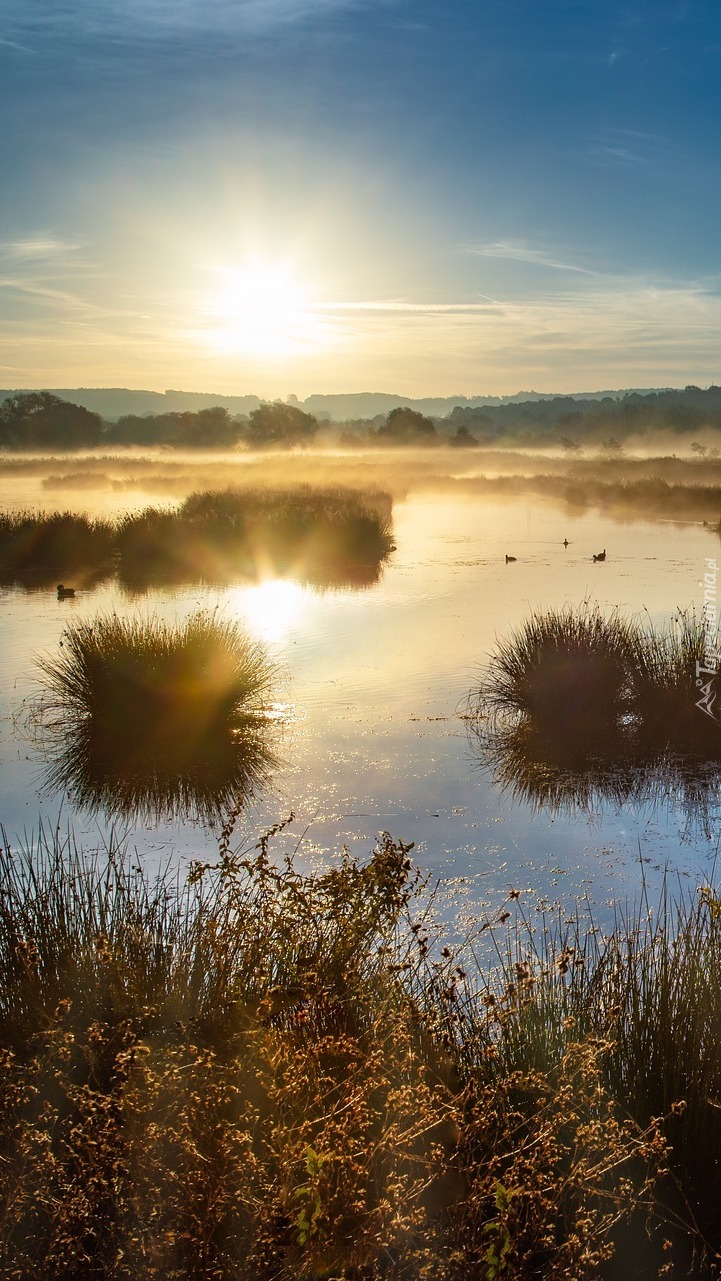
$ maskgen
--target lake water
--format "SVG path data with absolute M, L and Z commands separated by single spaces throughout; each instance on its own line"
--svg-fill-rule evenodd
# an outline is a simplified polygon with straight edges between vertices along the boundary
M 381 829 L 415 844 L 415 858 L 444 888 L 446 911 L 462 923 L 499 904 L 511 887 L 529 891 L 533 899 L 570 905 L 577 896 L 589 896 L 602 917 L 611 903 L 636 896 L 643 873 L 654 884 L 666 866 L 693 887 L 711 875 L 721 812 L 712 807 L 703 824 L 673 794 L 624 806 L 597 799 L 588 812 L 552 812 L 520 801 L 498 787 L 479 761 L 462 715 L 467 692 L 477 685 L 494 644 L 536 609 L 588 601 L 663 622 L 679 607 L 702 609 L 705 557 L 714 556 L 719 541 L 700 525 L 644 520 L 624 524 L 598 512 L 572 513 L 551 501 L 479 498 L 453 489 L 430 492 L 411 488 L 394 506 L 395 550 L 378 584 L 364 590 L 317 590 L 289 581 L 159 590 L 132 600 L 113 582 L 60 602 L 53 591 L 0 590 L 0 638 L 3 658 L 0 684 L 0 815 L 10 842 L 26 839 L 42 822 L 72 828 L 85 842 L 96 846 L 109 826 L 103 814 L 77 813 L 70 798 L 43 794 L 43 760 L 27 729 L 25 710 L 38 688 L 34 657 L 55 652 L 65 625 L 111 611 L 182 620 L 198 608 L 218 608 L 267 642 L 279 665 L 277 696 L 285 717 L 278 748 L 281 761 L 268 791 L 250 804 L 236 827 L 237 839 L 248 842 L 293 810 L 296 820 L 275 844 L 279 853 L 295 847 L 310 866 L 330 861 L 344 844 L 363 856 Z M 57 496 L 32 475 L 0 476 L 0 505 L 120 509 L 157 497 L 149 481 L 142 492 L 82 490 Z M 128 841 L 149 862 L 211 857 L 217 837 L 198 823 L 133 823 Z M 606 563 L 593 564 L 592 552 L 607 548 Z

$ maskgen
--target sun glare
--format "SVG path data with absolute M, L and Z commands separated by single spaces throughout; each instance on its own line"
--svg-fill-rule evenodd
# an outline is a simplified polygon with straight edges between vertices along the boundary
M 250 632 L 258 638 L 271 643 L 282 641 L 301 616 L 305 597 L 304 589 L 295 581 L 280 579 L 270 579 L 258 584 L 239 590 L 237 600 L 238 609 Z
M 288 355 L 308 349 L 317 351 L 322 339 L 321 325 L 311 308 L 310 292 L 284 263 L 270 263 L 260 259 L 254 259 L 241 266 L 218 268 L 219 287 L 207 300 L 203 312 L 206 319 L 205 338 L 216 352 L 246 354 L 269 359 Z

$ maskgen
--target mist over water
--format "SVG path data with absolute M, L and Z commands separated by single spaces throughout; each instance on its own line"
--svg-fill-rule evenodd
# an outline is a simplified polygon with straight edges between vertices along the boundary
M 132 599 L 114 579 L 60 602 L 53 591 L 0 591 L 0 639 L 5 657 L 0 686 L 0 751 L 3 821 L 12 840 L 37 827 L 38 818 L 72 825 L 91 842 L 108 826 L 104 814 L 77 807 L 72 796 L 40 794 L 45 762 L 26 731 L 25 702 L 38 693 L 34 655 L 56 652 L 66 622 L 90 621 L 101 611 L 182 621 L 199 608 L 218 609 L 267 643 L 281 670 L 276 697 L 283 710 L 277 769 L 267 790 L 250 804 L 239 822 L 238 837 L 250 841 L 293 809 L 296 819 L 278 844 L 314 866 L 333 858 L 344 843 L 363 855 L 380 829 L 416 843 L 416 856 L 433 880 L 443 878 L 447 914 L 468 920 L 516 886 L 532 889 L 534 899 L 569 903 L 586 894 L 600 907 L 636 894 L 642 870 L 652 880 L 667 865 L 694 884 L 707 877 L 715 851 L 718 814 L 713 800 L 702 821 L 675 788 L 630 789 L 628 798 L 596 792 L 573 809 L 539 805 L 501 786 L 474 749 L 461 713 L 498 639 L 522 623 L 531 610 L 590 601 L 662 624 L 678 608 L 701 611 L 704 558 L 714 555 L 719 541 L 698 515 L 668 522 L 661 503 L 656 516 L 614 505 L 572 505 L 562 496 L 569 460 L 496 453 L 435 451 L 322 456 L 131 457 L 20 459 L 0 467 L 0 508 L 56 510 L 65 506 L 100 516 L 154 503 L 175 503 L 194 490 L 236 484 L 340 483 L 387 490 L 394 495 L 393 528 L 396 549 L 374 586 L 320 590 L 288 579 L 156 588 Z M 216 849 L 214 830 L 201 823 L 137 822 L 128 827 L 128 839 L 147 860 L 201 857 Z M 697 462 L 631 460 L 599 466 L 606 483 L 624 485 L 630 476 L 675 469 L 674 484 L 692 467 L 699 484 L 714 485 Z M 528 479 L 554 475 L 560 491 L 533 492 Z M 604 547 L 608 560 L 594 565 L 592 555 Z

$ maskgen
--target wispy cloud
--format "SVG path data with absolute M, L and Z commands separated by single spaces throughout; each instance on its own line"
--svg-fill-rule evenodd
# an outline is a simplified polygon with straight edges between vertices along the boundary
M 34 51 L 26 45 L 20 43 L 16 41 L 0 38 L 0 47 L 7 48 L 24 53 L 33 53 Z
M 4 17 L 6 26 L 12 33 L 33 31 L 38 33 L 77 32 L 86 37 L 121 34 L 126 37 L 156 31 L 171 35 L 195 32 L 235 31 L 241 33 L 261 33 L 275 28 L 330 16 L 339 12 L 391 6 L 396 0 L 127 0 L 120 6 L 113 0 L 72 0 L 52 8 L 45 0 L 5 0 Z
M 473 255 L 490 258 L 512 260 L 561 271 L 576 273 L 592 277 L 598 274 L 590 269 L 562 260 L 546 250 L 535 248 L 523 241 L 496 241 L 464 246 L 465 251 Z
M 662 135 L 626 128 L 615 128 L 599 131 L 592 139 L 586 157 L 591 162 L 605 166 L 619 167 L 637 167 L 648 166 L 666 159 L 672 145 L 670 139 Z
M 46 261 L 59 258 L 78 251 L 82 246 L 78 243 L 70 242 L 48 235 L 40 235 L 24 239 L 0 242 L 0 254 L 11 260 L 22 261 Z
M 403 300 L 389 300 L 347 301 L 316 304 L 310 309 L 329 313 L 358 311 L 365 312 L 436 315 L 463 314 L 471 315 L 489 312 L 500 305 L 493 299 L 488 298 L 481 302 L 422 303 Z

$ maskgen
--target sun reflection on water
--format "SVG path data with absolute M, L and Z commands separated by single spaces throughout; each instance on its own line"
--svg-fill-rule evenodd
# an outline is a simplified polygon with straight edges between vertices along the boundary
M 282 641 L 302 618 L 308 595 L 307 590 L 295 581 L 284 579 L 267 579 L 257 584 L 239 589 L 234 594 L 234 604 L 250 632 L 259 639 L 272 643 Z

